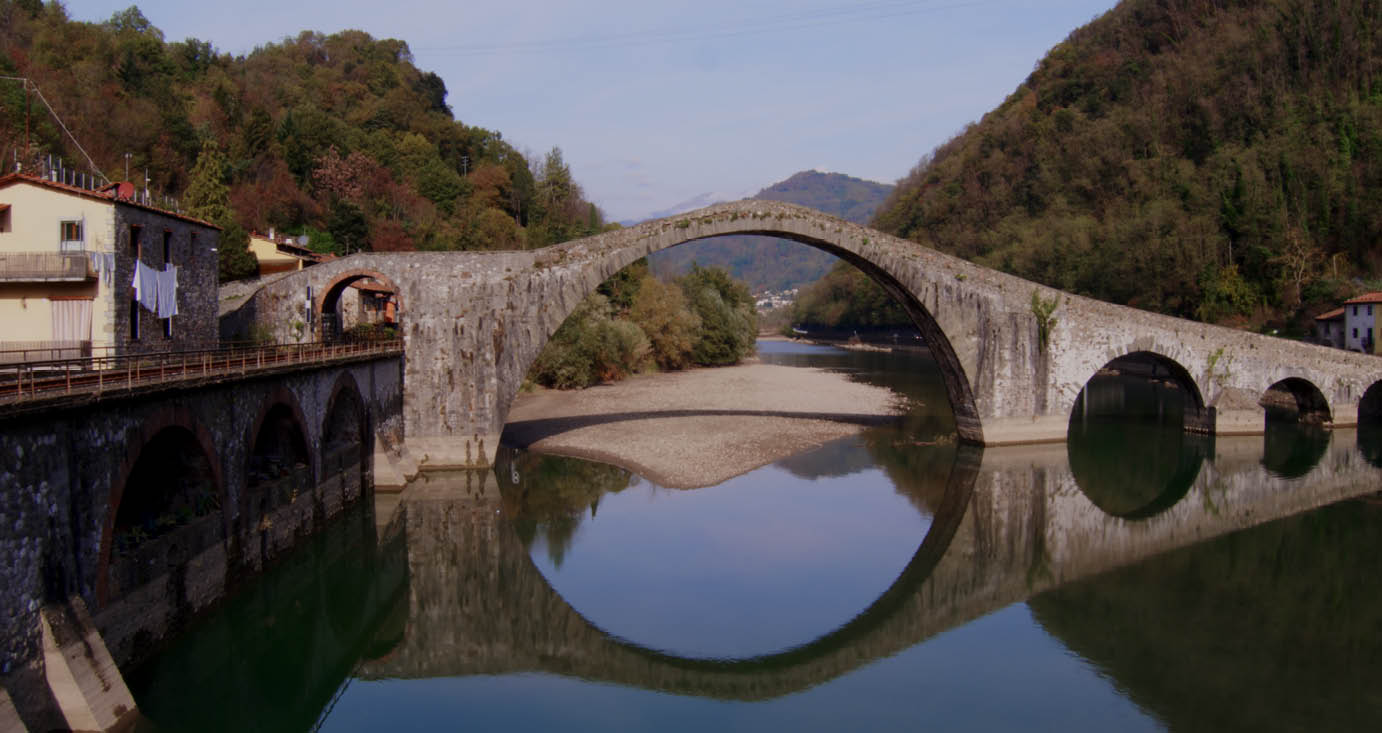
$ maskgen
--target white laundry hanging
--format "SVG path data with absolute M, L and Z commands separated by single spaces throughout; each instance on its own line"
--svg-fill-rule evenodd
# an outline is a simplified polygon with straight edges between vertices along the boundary
M 170 264 L 165 266 L 165 270 L 157 272 L 158 292 L 158 302 L 157 313 L 159 318 L 164 319 L 178 315 L 177 302 L 177 267 Z
M 158 313 L 158 271 L 145 265 L 142 261 L 137 261 L 132 285 L 135 291 L 135 298 L 144 308 L 152 312 Z

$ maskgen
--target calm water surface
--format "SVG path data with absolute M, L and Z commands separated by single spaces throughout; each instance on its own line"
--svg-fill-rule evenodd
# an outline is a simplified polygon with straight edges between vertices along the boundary
M 1082 730 L 1372 730 L 1382 719 L 1382 593 L 1376 580 L 1382 541 L 1378 442 L 1372 431 L 1323 431 L 1276 425 L 1263 437 L 1216 440 L 1179 430 L 1180 386 L 1105 376 L 1094 379 L 1076 406 L 1068 444 L 982 451 L 956 445 L 943 386 L 924 354 L 851 352 L 823 347 L 762 343 L 765 362 L 839 370 L 903 394 L 913 409 L 895 428 L 875 428 L 703 490 L 669 490 L 613 466 L 504 450 L 496 471 L 424 475 L 397 501 L 359 508 L 129 678 L 150 730 L 828 730 L 853 729 Z

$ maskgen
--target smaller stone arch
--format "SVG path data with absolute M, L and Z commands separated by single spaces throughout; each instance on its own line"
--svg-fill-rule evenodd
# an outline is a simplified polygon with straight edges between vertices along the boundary
M 1364 458 L 1372 465 L 1382 468 L 1382 381 L 1377 381 L 1368 387 L 1359 402 L 1358 407 L 1357 446 Z
M 287 388 L 279 388 L 265 398 L 255 419 L 247 432 L 245 445 L 250 449 L 245 464 L 244 516 L 251 522 L 250 531 L 272 510 L 291 501 L 299 492 L 311 490 L 315 484 L 318 466 L 311 450 L 307 422 L 296 397 Z
M 1152 351 L 1134 351 L 1110 361 L 1088 379 L 1072 406 L 1066 444 L 1068 460 L 1078 486 L 1094 505 L 1109 515 L 1131 520 L 1150 518 L 1174 505 L 1186 495 L 1212 448 L 1213 411 L 1205 407 L 1197 384 L 1185 368 L 1171 358 Z
M 1272 384 L 1262 395 L 1258 402 L 1265 410 L 1265 419 L 1268 424 L 1275 422 L 1295 422 L 1328 427 L 1332 424 L 1332 412 L 1327 400 L 1321 390 L 1313 383 L 1301 377 L 1289 377 Z M 1363 409 L 1360 403 L 1360 414 Z
M 1113 406 L 1098 404 L 1104 396 L 1093 394 L 1089 387 L 1102 378 L 1130 377 L 1140 377 L 1150 385 L 1159 385 L 1181 390 L 1184 397 L 1182 404 L 1184 429 L 1188 432 L 1214 433 L 1214 409 L 1206 406 L 1198 383 L 1185 367 L 1174 359 L 1158 352 L 1143 350 L 1134 350 L 1112 359 L 1088 378 L 1072 406 L 1071 423 L 1092 409 L 1107 409 Z
M 1358 420 L 1360 424 L 1366 422 L 1374 424 L 1382 424 L 1382 379 L 1370 385 L 1365 391 L 1358 405 Z
M 362 280 L 374 280 L 391 290 L 394 309 L 392 317 L 395 323 L 400 322 L 405 309 L 400 289 L 392 279 L 377 270 L 362 268 L 356 268 L 342 272 L 333 277 L 329 284 L 314 295 L 313 304 L 314 329 L 322 340 L 329 341 L 339 337 L 342 323 L 332 323 L 332 314 L 338 314 L 341 296 L 350 285 Z
M 95 594 L 98 608 L 112 601 L 112 562 L 136 548 L 117 547 L 117 542 L 140 539 L 131 535 L 132 515 L 144 513 L 133 510 L 128 498 L 143 487 L 154 483 L 156 491 L 168 491 L 168 482 L 188 482 L 186 459 L 200 460 L 210 485 L 209 492 L 197 491 L 195 497 L 179 491 L 185 486 L 174 486 L 179 509 L 191 506 L 193 516 L 186 518 L 202 524 L 189 545 L 170 539 L 168 561 L 194 554 L 212 539 L 224 539 L 226 533 L 224 507 L 228 504 L 219 456 L 212 435 L 190 410 L 178 407 L 165 409 L 151 415 L 127 442 L 125 456 L 109 495 L 102 529 L 95 581 Z M 166 525 L 159 536 L 171 534 L 179 527 Z M 213 508 L 201 504 L 208 498 L 215 503 Z M 125 591 L 130 578 L 117 590 Z M 156 498 L 145 503 L 151 506 L 159 502 Z M 214 514 L 216 518 L 212 521 L 205 518 Z
M 327 401 L 320 434 L 320 481 L 326 483 L 339 476 L 344 482 L 346 475 L 352 468 L 358 472 L 348 480 L 358 482 L 357 492 L 363 493 L 373 450 L 371 419 L 368 407 L 353 375 L 347 371 L 339 375 Z

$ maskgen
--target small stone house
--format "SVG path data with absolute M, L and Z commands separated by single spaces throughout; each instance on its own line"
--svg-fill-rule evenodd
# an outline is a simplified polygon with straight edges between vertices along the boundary
M 125 182 L 94 190 L 22 173 L 0 176 L 0 362 L 161 351 L 213 346 L 217 338 L 218 228 L 204 221 L 144 204 L 133 185 Z M 134 283 L 140 262 L 146 274 L 143 297 L 137 297 Z M 155 296 L 164 296 L 161 309 Z
M 1345 308 L 1340 307 L 1315 317 L 1315 335 L 1317 343 L 1338 348 L 1344 348 L 1345 342 Z
M 1343 304 L 1344 314 L 1344 348 L 1353 351 L 1360 351 L 1366 353 L 1376 353 L 1377 341 L 1375 330 L 1376 321 L 1374 312 L 1375 308 L 1382 306 L 1382 292 L 1373 292 L 1354 297 Z

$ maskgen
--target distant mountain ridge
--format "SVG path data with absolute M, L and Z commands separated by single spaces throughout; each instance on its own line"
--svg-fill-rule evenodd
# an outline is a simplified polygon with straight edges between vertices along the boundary
M 678 275 L 690 269 L 692 263 L 725 268 L 736 278 L 745 281 L 753 292 L 791 289 L 818 280 L 831 268 L 836 258 L 822 251 L 782 239 L 757 236 L 729 236 L 691 243 L 654 254 L 650 259 L 653 271 L 662 277 Z M 893 186 L 840 174 L 811 170 L 797 173 L 758 192 L 751 198 L 791 203 L 805 206 L 858 223 L 866 223 L 891 193 Z

